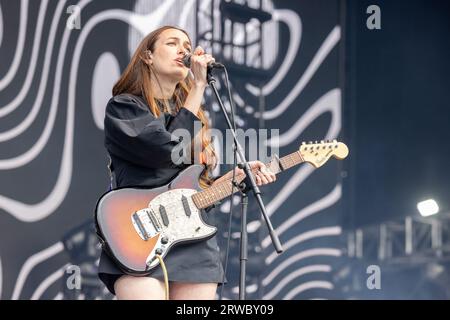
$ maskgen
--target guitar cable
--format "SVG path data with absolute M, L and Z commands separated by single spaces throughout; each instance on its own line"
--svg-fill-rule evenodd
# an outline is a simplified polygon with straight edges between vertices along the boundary
M 169 300 L 169 288 L 168 275 L 166 267 L 162 257 L 158 254 L 155 254 L 156 258 L 159 260 L 161 267 L 163 271 L 165 288 L 165 300 Z

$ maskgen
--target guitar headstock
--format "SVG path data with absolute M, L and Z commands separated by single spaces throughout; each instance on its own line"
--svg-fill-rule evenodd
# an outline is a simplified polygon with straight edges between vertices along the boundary
M 331 141 L 322 141 L 318 142 L 316 140 L 313 144 L 312 142 L 307 143 L 303 142 L 299 150 L 300 153 L 305 162 L 308 162 L 317 168 L 323 165 L 332 156 L 340 160 L 344 159 L 348 155 L 349 151 L 347 146 L 343 143 L 336 140 Z

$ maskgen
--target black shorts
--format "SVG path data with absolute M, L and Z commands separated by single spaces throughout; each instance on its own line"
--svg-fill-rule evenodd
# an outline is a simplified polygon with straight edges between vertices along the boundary
M 201 241 L 193 243 L 177 245 L 170 250 L 164 259 L 168 275 L 169 281 L 182 282 L 205 283 L 215 283 L 222 284 L 223 280 L 224 272 L 220 256 L 220 250 L 217 244 L 216 236 L 206 241 Z M 114 286 L 115 281 L 120 277 L 125 274 L 106 253 L 103 249 L 102 251 L 99 264 L 98 273 L 100 279 L 106 286 L 111 293 L 115 295 Z M 151 272 L 148 276 L 164 281 L 162 268 L 158 265 Z

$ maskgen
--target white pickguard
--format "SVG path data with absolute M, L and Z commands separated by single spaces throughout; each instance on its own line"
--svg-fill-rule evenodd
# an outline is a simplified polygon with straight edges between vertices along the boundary
M 163 193 L 154 198 L 149 204 L 148 207 L 158 221 L 161 228 L 161 235 L 156 246 L 149 255 L 147 259 L 147 264 L 152 267 L 158 264 L 158 260 L 154 259 L 155 252 L 158 248 L 162 250 L 162 255 L 164 256 L 169 246 L 176 242 L 181 241 L 198 240 L 210 237 L 216 233 L 217 228 L 208 225 L 203 222 L 200 216 L 201 212 L 193 202 L 191 196 L 198 191 L 191 189 L 174 189 Z M 165 208 L 166 213 L 169 222 L 168 227 L 164 225 L 159 209 L 161 205 Z M 182 200 L 183 195 L 185 196 L 191 213 L 190 216 L 186 216 Z M 163 237 L 167 237 L 168 241 L 166 245 L 160 242 Z

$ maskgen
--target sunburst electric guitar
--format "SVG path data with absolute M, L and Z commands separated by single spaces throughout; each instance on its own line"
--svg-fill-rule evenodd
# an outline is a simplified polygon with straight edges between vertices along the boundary
M 232 194 L 232 186 L 231 179 L 217 183 L 213 186 L 203 190 L 199 186 L 198 181 L 204 167 L 200 165 L 192 165 L 185 169 L 168 184 L 157 188 L 119 188 L 106 193 L 97 202 L 95 213 L 96 230 L 102 245 L 105 250 L 126 273 L 133 275 L 146 275 L 160 263 L 156 256 L 164 257 L 172 247 L 178 244 L 209 239 L 217 233 L 217 228 L 206 224 L 201 217 L 201 210 L 208 207 Z M 333 142 L 303 143 L 297 151 L 282 158 L 275 157 L 265 166 L 276 174 L 305 161 L 317 168 L 321 166 L 331 157 L 342 159 L 348 155 L 348 149 L 346 145 L 335 140 Z M 245 174 L 235 176 L 239 183 L 244 180 Z M 234 192 L 238 192 L 237 188 L 233 188 Z

